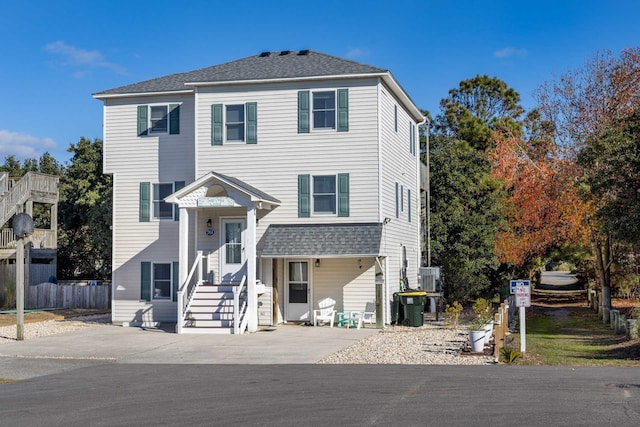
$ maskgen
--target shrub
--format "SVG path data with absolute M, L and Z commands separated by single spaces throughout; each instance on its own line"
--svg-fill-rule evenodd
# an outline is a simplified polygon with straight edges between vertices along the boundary
M 447 303 L 445 310 L 445 316 L 453 320 L 454 327 L 458 325 L 459 317 L 463 309 L 462 305 L 457 301 L 453 301 L 452 305 L 448 304 Z

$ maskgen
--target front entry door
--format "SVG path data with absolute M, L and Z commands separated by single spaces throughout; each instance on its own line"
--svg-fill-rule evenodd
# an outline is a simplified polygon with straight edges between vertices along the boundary
M 222 233 L 221 237 L 222 241 L 221 250 L 221 283 L 239 283 L 246 272 L 244 241 L 245 219 L 222 219 L 221 229 Z
M 310 294 L 309 267 L 307 261 L 288 261 L 287 272 L 287 306 L 286 315 L 288 321 L 310 321 Z

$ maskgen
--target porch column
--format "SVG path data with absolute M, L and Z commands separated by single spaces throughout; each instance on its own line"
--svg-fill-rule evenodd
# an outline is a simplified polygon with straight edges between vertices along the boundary
M 189 213 L 187 209 L 183 207 L 179 207 L 179 237 L 178 235 L 179 242 L 179 286 L 183 285 L 187 278 L 189 270 L 189 261 L 188 257 L 189 253 Z
M 258 323 L 257 309 L 256 278 L 256 208 L 252 205 L 247 208 L 247 234 L 245 247 L 246 249 L 247 275 L 247 297 L 248 331 L 253 332 L 257 331 Z

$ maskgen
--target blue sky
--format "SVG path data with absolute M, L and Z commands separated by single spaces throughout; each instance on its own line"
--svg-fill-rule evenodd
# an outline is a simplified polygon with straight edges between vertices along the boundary
M 440 100 L 461 81 L 481 73 L 500 78 L 521 94 L 523 107 L 534 108 L 533 91 L 546 80 L 580 66 L 597 51 L 610 50 L 616 55 L 622 49 L 640 45 L 640 6 L 634 1 L 544 1 L 405 1 L 327 0 L 319 2 L 251 0 L 237 1 L 119 1 L 55 1 L 28 0 L 3 3 L 0 20 L 0 163 L 9 154 L 19 158 L 38 157 L 47 150 L 62 163 L 70 159 L 66 149 L 82 136 L 92 139 L 102 136 L 102 103 L 92 98 L 92 93 L 152 78 L 214 65 L 267 51 L 310 49 L 389 69 L 419 107 L 437 113 Z

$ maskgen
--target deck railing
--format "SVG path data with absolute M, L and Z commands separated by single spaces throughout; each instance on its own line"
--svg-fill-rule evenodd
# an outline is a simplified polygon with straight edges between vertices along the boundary
M 57 249 L 57 234 L 56 230 L 44 229 L 35 229 L 33 234 L 31 236 L 31 241 L 35 249 Z M 16 239 L 12 229 L 12 228 L 0 230 L 0 249 L 16 248 Z
M 55 176 L 33 172 L 29 172 L 18 180 L 15 184 L 11 185 L 12 181 L 4 173 L 0 178 L 0 184 L 2 185 L 0 193 L 0 226 L 4 225 L 16 212 L 18 205 L 22 205 L 31 198 L 36 201 L 52 203 L 56 203 L 58 198 L 58 186 L 59 178 Z

